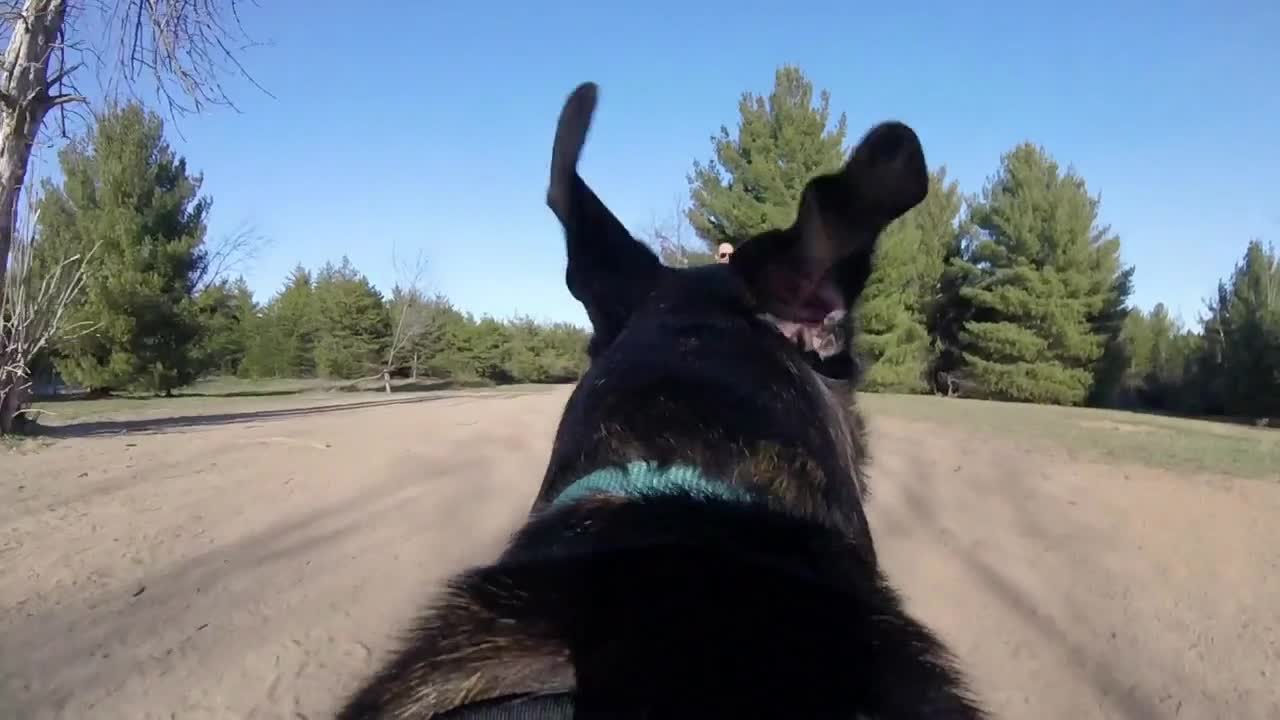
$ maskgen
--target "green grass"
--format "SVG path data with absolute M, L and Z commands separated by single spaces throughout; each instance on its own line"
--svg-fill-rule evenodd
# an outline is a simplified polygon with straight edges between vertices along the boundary
M 167 398 L 146 394 L 122 393 L 103 398 L 73 397 L 37 400 L 31 407 L 38 412 L 37 421 L 42 425 L 65 425 L 89 420 L 144 418 L 232 411 L 242 408 L 278 404 L 281 398 L 292 398 L 305 393 L 326 390 L 324 383 L 312 380 L 278 380 L 246 381 L 233 378 L 216 378 L 199 382 Z
M 344 380 L 300 379 L 247 380 L 231 377 L 217 377 L 199 381 L 177 392 L 171 397 L 159 397 L 154 395 L 123 393 L 103 398 L 74 397 L 36 400 L 33 405 L 39 425 L 62 426 L 91 421 L 147 419 L 192 415 L 202 415 L 295 407 L 384 398 L 383 386 L 380 380 L 353 382 Z M 486 390 L 531 392 L 542 386 L 495 386 L 491 383 L 477 380 L 439 380 L 426 378 L 417 380 L 398 379 L 391 381 L 393 393 L 456 390 L 482 391 Z
M 910 420 L 933 422 L 965 431 L 977 431 L 1005 438 L 1050 444 L 1067 450 L 1072 456 L 1102 462 L 1135 464 L 1185 473 L 1209 473 L 1261 479 L 1280 479 L 1280 430 L 1220 422 L 1117 411 L 945 398 L 863 393 L 858 400 L 869 415 L 887 415 Z
M 1110 463 L 1130 463 L 1179 472 L 1223 474 L 1240 477 L 1280 479 L 1280 430 L 1202 420 L 1194 420 L 1127 412 L 916 396 L 862 393 L 859 400 L 867 413 L 935 423 L 963 431 L 974 431 L 1004 439 L 1042 443 L 1062 448 L 1075 457 Z M 69 399 L 35 402 L 35 408 L 48 412 L 39 418 L 40 425 L 62 425 L 101 420 L 148 419 L 305 406 L 383 397 L 380 381 L 367 381 L 353 386 L 350 382 L 312 379 L 246 380 L 233 378 L 212 378 L 197 383 L 170 398 L 128 395 L 99 399 Z M 394 392 L 477 388 L 485 383 L 394 380 Z M 534 391 L 547 386 L 510 386 L 492 389 L 499 391 Z

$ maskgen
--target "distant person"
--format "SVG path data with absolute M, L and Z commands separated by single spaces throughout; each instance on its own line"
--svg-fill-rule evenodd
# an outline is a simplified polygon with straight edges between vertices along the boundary
M 728 263 L 734 251 L 734 246 L 729 243 L 721 243 L 718 247 L 716 257 L 716 261 L 719 263 Z

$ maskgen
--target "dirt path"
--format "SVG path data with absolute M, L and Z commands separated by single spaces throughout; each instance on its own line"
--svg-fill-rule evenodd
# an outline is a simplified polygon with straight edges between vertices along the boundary
M 526 510 L 541 473 L 566 390 L 522 395 L 416 395 L 379 407 L 316 408 L 174 429 L 64 440 L 34 455 L 0 457 L 0 718 L 323 718 L 367 670 L 442 578 L 463 566 L 492 556 Z M 953 429 L 886 418 L 876 418 L 873 521 L 881 554 L 912 607 L 951 642 L 990 707 L 1003 717 L 1097 718 L 1276 718 L 1280 709 L 1280 485 L 1208 478 L 1177 478 L 1151 471 L 1087 465 Z

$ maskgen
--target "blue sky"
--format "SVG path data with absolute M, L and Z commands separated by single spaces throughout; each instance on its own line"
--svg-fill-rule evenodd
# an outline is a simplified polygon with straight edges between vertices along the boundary
M 245 273 L 260 299 L 267 300 L 298 261 L 311 268 L 345 254 L 384 290 L 395 281 L 391 253 L 427 255 L 427 284 L 473 312 L 586 322 L 585 315 L 563 286 L 564 254 L 560 229 L 544 202 L 551 138 L 560 103 L 578 81 L 600 83 L 600 104 L 581 172 L 625 223 L 637 230 L 687 192 L 685 177 L 694 159 L 710 157 L 710 137 L 723 123 L 733 129 L 741 91 L 768 92 L 777 65 L 796 62 L 844 113 L 854 137 L 881 119 L 900 118 L 918 129 L 931 165 L 945 164 L 966 192 L 978 191 L 1004 151 L 1026 138 L 1041 143 L 1063 164 L 1073 164 L 1102 197 L 1102 217 L 1122 238 L 1125 261 L 1137 265 L 1135 304 L 1146 308 L 1161 300 L 1191 322 L 1218 278 L 1228 273 L 1252 236 L 1280 243 L 1280 90 L 1280 2 L 986 3 L 806 3 L 657 0 L 609 9 L 601 2 L 447 4 L 422 0 L 379 0 L 370 25 L 337 0 L 265 0 L 244 15 L 252 34 L 273 44 L 251 51 L 244 60 L 275 100 L 240 82 L 228 83 L 243 114 L 225 110 L 183 120 L 173 142 L 206 177 L 205 190 L 215 199 L 211 235 L 221 235 L 248 221 L 272 241 Z

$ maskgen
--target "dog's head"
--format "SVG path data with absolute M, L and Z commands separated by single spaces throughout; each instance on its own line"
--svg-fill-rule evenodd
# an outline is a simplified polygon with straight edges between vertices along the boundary
M 686 269 L 666 268 L 648 247 L 634 239 L 580 177 L 576 168 L 596 104 L 597 86 L 585 82 L 569 96 L 558 122 L 547 203 L 562 223 L 566 235 L 568 288 L 586 309 L 592 324 L 591 366 L 567 408 L 543 490 L 544 499 L 581 466 L 632 459 L 691 460 L 711 471 L 733 474 L 776 460 L 791 465 L 808 463 L 816 483 L 834 486 L 832 474 L 843 474 L 846 486 L 860 482 L 861 439 L 857 420 L 846 412 L 857 370 L 849 316 L 868 279 L 875 243 L 885 226 L 925 199 L 928 184 L 926 163 L 918 136 L 907 125 L 888 121 L 868 131 L 841 170 L 814 178 L 805 186 L 793 225 L 739 240 L 726 262 Z

